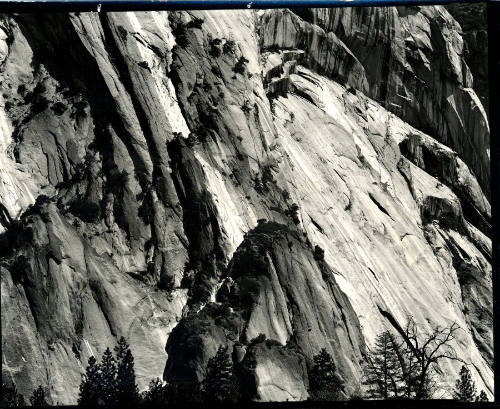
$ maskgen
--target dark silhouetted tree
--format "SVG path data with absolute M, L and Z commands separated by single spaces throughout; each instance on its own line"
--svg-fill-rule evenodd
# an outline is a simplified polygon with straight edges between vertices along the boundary
M 419 365 L 418 360 L 415 356 L 413 350 L 409 348 L 405 342 L 399 338 L 394 337 L 395 342 L 394 346 L 394 350 L 397 356 L 399 362 L 400 378 L 402 385 L 400 391 L 400 397 L 407 399 L 414 399 L 416 394 L 419 377 Z
M 220 345 L 214 357 L 210 358 L 207 365 L 206 376 L 202 383 L 202 393 L 205 401 L 214 402 L 227 402 L 232 400 L 235 389 L 234 385 L 234 381 L 232 373 L 232 361 L 227 351 L 229 347 Z
M 486 394 L 484 390 L 481 390 L 480 394 L 476 397 L 475 401 L 478 402 L 488 402 L 488 399 Z
M 107 406 L 112 406 L 116 405 L 117 401 L 117 384 L 116 379 L 117 371 L 116 362 L 111 351 L 108 347 L 103 354 L 100 365 L 101 369 L 101 379 L 100 396 L 102 397 L 103 403 Z
M 45 391 L 41 384 L 40 384 L 36 390 L 35 388 L 35 390 L 30 398 L 31 407 L 32 406 L 48 406 L 48 402 L 46 400 L 45 395 Z
M 2 383 L 2 389 L 1 394 L 0 407 L 12 407 L 25 406 L 26 404 L 24 397 L 20 394 L 19 394 L 15 385 L 9 385 L 6 383 Z
M 118 405 L 133 405 L 139 403 L 139 394 L 135 376 L 134 363 L 134 359 L 128 344 L 123 336 L 118 340 L 118 344 L 115 349 L 117 364 L 116 381 L 117 401 Z
M 374 349 L 369 352 L 369 358 L 367 362 L 366 377 L 364 384 L 368 386 L 368 395 L 372 398 L 386 399 L 397 398 L 404 394 L 404 388 L 402 384 L 403 373 L 396 349 L 398 348 L 398 344 L 394 336 L 389 331 L 385 331 L 377 336 Z
M 143 393 L 143 399 L 144 403 L 154 405 L 160 407 L 165 406 L 167 402 L 168 392 L 168 387 L 160 378 L 156 378 L 150 381 L 148 390 Z
M 101 403 L 100 399 L 101 379 L 100 365 L 96 361 L 95 357 L 91 356 L 88 360 L 88 364 L 86 371 L 79 388 L 79 394 L 78 405 L 83 406 L 92 407 L 96 406 Z
M 453 393 L 453 396 L 455 400 L 466 402 L 471 402 L 475 401 L 476 397 L 476 388 L 469 369 L 464 365 L 463 365 L 460 371 L 459 377 L 460 378 L 456 380 L 455 389 Z
M 310 390 L 310 400 L 337 400 L 340 398 L 340 394 L 344 386 L 343 382 L 336 372 L 336 367 L 330 354 L 329 354 L 324 347 L 318 354 L 313 357 L 314 364 L 308 374 Z
M 420 331 L 412 317 L 410 317 L 404 331 L 400 334 L 405 342 L 407 347 L 417 362 L 415 382 L 415 390 L 414 399 L 419 400 L 432 398 L 434 393 L 438 386 L 437 382 L 434 376 L 436 368 L 441 360 L 446 359 L 455 360 L 463 362 L 458 356 L 452 345 L 456 333 L 460 328 L 457 323 L 453 322 L 448 326 L 434 326 L 429 333 Z

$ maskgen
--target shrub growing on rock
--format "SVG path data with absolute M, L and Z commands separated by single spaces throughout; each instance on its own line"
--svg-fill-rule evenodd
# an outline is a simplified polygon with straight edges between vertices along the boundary
M 238 73 L 243 75 L 245 73 L 246 65 L 249 61 L 245 57 L 241 56 L 236 63 L 234 68 L 233 69 L 234 72 Z
M 67 105 L 60 101 L 59 101 L 55 103 L 51 106 L 51 108 L 55 114 L 60 116 L 61 115 L 68 109 Z
M 182 48 L 186 48 L 188 44 L 187 33 L 186 28 L 182 22 L 178 22 L 174 27 L 172 31 L 172 33 L 174 36 L 177 44 Z
M 314 251 L 313 256 L 316 261 L 324 261 L 324 251 L 320 246 L 316 245 L 314 249 Z
M 230 39 L 226 41 L 223 46 L 223 52 L 226 54 L 234 54 L 235 52 L 236 45 L 234 41 L 235 40 Z
M 202 26 L 204 22 L 204 18 L 194 17 L 192 20 L 187 23 L 187 28 L 194 28 L 201 29 Z
M 219 38 L 216 38 L 209 41 L 210 48 L 209 51 L 209 53 L 212 57 L 216 58 L 220 56 L 221 55 L 221 51 L 220 46 L 222 42 L 223 41 Z
M 243 112 L 247 115 L 251 112 L 251 108 L 248 101 L 246 99 L 245 101 L 241 108 Z
M 16 284 L 22 281 L 23 277 L 25 277 L 27 271 L 29 271 L 31 267 L 30 266 L 28 260 L 25 256 L 21 254 L 14 261 L 9 269 L 13 282 Z
M 299 225 L 300 223 L 299 215 L 298 214 L 299 206 L 295 203 L 293 203 L 290 207 L 289 209 L 285 210 L 285 212 L 286 216 L 290 218 L 293 222 L 294 224 Z
M 266 341 L 266 335 L 262 333 L 259 333 L 259 335 L 251 340 L 250 341 L 248 345 L 251 346 L 261 343 L 265 341 Z
M 100 209 L 99 205 L 90 201 L 86 200 L 76 201 L 71 204 L 70 208 L 70 212 L 81 219 L 83 221 L 89 223 L 94 223 L 98 221 L 100 216 Z

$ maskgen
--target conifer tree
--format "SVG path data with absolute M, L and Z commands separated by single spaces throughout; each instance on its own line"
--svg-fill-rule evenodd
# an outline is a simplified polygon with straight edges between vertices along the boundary
M 115 349 L 117 364 L 116 389 L 117 391 L 117 401 L 118 405 L 133 405 L 139 402 L 139 395 L 138 388 L 136 384 L 134 365 L 134 359 L 128 344 L 123 336 L 121 337 Z
M 336 366 L 330 354 L 329 354 L 324 347 L 318 354 L 313 357 L 314 364 L 308 375 L 309 379 L 310 393 L 310 398 L 313 400 L 338 400 L 340 397 L 340 393 L 343 389 L 343 382 L 336 372 Z
M 114 358 L 112 353 L 108 347 L 103 354 L 101 361 L 101 385 L 100 389 L 103 402 L 106 406 L 112 406 L 116 405 L 117 401 L 117 386 L 116 379 L 117 371 L 116 362 Z
M 45 391 L 41 384 L 39 385 L 37 389 L 33 392 L 33 394 L 30 398 L 30 400 L 31 406 L 48 406 L 48 404 L 45 398 Z
M 232 361 L 227 351 L 229 347 L 224 347 L 221 345 L 214 357 L 210 358 L 207 365 L 206 376 L 202 383 L 202 389 L 204 400 L 212 402 L 226 402 L 232 400 L 234 389 L 234 384 L 232 374 Z
M 464 365 L 463 365 L 460 372 L 459 379 L 457 379 L 455 389 L 453 395 L 455 400 L 466 402 L 473 402 L 476 398 L 476 389 L 474 381 L 472 379 L 471 374 L 468 368 Z
M 368 393 L 370 397 L 382 399 L 399 398 L 405 391 L 402 384 L 403 378 L 403 373 L 398 356 L 396 340 L 389 331 L 385 331 L 377 336 L 374 349 L 370 354 L 367 366 L 366 377 L 365 383 L 368 387 Z
M 1 394 L 0 407 L 12 407 L 25 406 L 26 404 L 23 395 L 19 394 L 15 385 L 10 385 L 6 383 L 2 383 L 2 389 Z
M 86 406 L 93 407 L 97 406 L 100 402 L 101 375 L 100 366 L 95 359 L 92 355 L 88 360 L 88 365 L 86 371 L 79 388 L 80 389 L 78 403 L 81 406 Z
M 164 385 L 164 382 L 160 378 L 156 378 L 150 381 L 148 390 L 144 392 L 143 398 L 145 403 L 153 405 L 160 407 L 166 405 L 167 401 L 167 385 Z
M 481 390 L 480 394 L 477 396 L 475 401 L 478 402 L 488 402 L 488 399 L 486 394 L 484 390 Z

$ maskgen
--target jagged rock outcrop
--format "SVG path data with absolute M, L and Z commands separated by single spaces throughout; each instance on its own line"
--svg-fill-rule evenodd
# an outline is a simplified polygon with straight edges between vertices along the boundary
M 75 403 L 82 370 L 90 354 L 98 356 L 122 334 L 127 337 L 134 354 L 140 389 L 158 375 L 181 384 L 203 379 L 206 363 L 221 344 L 230 346 L 235 367 L 249 400 L 300 400 L 308 398 L 307 368 L 313 355 L 324 346 L 331 353 L 345 383 L 346 398 L 358 388 L 362 374 L 365 344 L 371 347 L 377 334 L 412 315 L 423 331 L 455 321 L 462 328 L 452 346 L 468 363 L 478 388 L 492 394 L 491 209 L 489 203 L 489 132 L 484 110 L 472 87 L 472 76 L 465 61 L 460 27 L 443 7 L 423 7 L 191 12 L 90 13 L 1 16 L 0 33 L 0 214 L 2 290 L 3 378 L 13 381 L 26 397 L 39 384 L 49 386 L 50 402 Z M 441 364 L 443 386 L 453 386 L 461 364 L 445 360 Z M 314 252 L 315 245 L 324 249 L 324 260 Z
M 448 186 L 460 199 L 465 216 L 469 220 L 487 236 L 491 236 L 491 207 L 475 178 L 467 166 L 454 151 L 439 143 L 426 135 L 419 133 L 410 134 L 408 138 L 401 142 L 400 147 L 402 154 L 427 173 Z
M 471 92 L 472 76 L 464 58 L 464 47 L 460 26 L 444 8 L 404 7 L 367 7 L 343 9 L 313 9 L 304 17 L 321 28 L 320 33 L 308 34 L 309 30 L 305 27 L 290 29 L 287 22 L 293 18 L 281 15 L 282 11 L 267 11 L 260 30 L 265 46 L 295 46 L 292 39 L 302 36 L 320 41 L 321 36 L 334 36 L 335 42 L 349 51 L 349 58 L 339 54 L 335 47 L 326 47 L 324 59 L 332 64 L 345 64 L 350 60 L 356 61 L 354 72 L 363 72 L 366 79 L 361 83 L 341 77 L 338 78 L 380 102 L 389 110 L 453 149 L 468 162 L 485 192 L 489 196 L 489 154 L 488 145 L 489 129 L 486 114 L 475 93 Z M 315 65 L 313 57 L 310 64 Z
M 447 9 L 460 25 L 462 29 L 464 42 L 465 53 L 464 57 L 473 75 L 474 89 L 478 95 L 488 115 L 489 105 L 488 60 L 487 7 L 487 3 L 456 3 L 448 5 Z
M 308 65 L 320 73 L 346 83 L 365 93 L 369 90 L 365 69 L 356 57 L 342 41 L 331 31 L 325 31 L 317 25 L 308 23 L 300 18 L 291 11 L 286 10 L 274 10 L 265 12 L 261 19 L 260 37 L 261 47 L 265 50 L 276 49 L 301 49 L 306 52 Z
M 114 346 L 117 337 L 124 336 L 130 341 L 133 353 L 142 359 L 136 360 L 136 372 L 139 383 L 143 387 L 149 383 L 151 372 L 161 373 L 165 363 L 156 359 L 162 352 L 171 329 L 176 326 L 186 299 L 186 290 L 180 290 L 167 294 L 137 281 L 119 269 L 111 257 L 112 249 L 91 243 L 79 219 L 61 215 L 55 203 L 48 201 L 32 208 L 10 227 L 0 243 L 2 262 L 0 267 L 2 280 L 2 347 L 3 355 L 2 376 L 3 382 L 14 381 L 18 389 L 27 395 L 40 384 L 49 386 L 50 404 L 75 402 L 82 374 L 90 356 L 98 358 L 107 346 Z M 104 234 L 103 229 L 96 228 L 95 235 Z
M 236 355 L 236 348 L 248 347 L 242 359 L 244 362 L 248 353 L 256 363 L 251 372 L 256 393 L 253 398 L 259 400 L 303 400 L 307 398 L 307 373 L 305 369 L 297 371 L 298 361 L 305 361 L 303 355 L 311 362 L 314 355 L 324 346 L 334 358 L 340 374 L 346 380 L 360 380 L 362 373 L 362 365 L 365 348 L 357 317 L 344 293 L 340 289 L 332 275 L 329 266 L 321 259 L 314 255 L 310 244 L 296 229 L 292 230 L 281 224 L 260 222 L 258 226 L 247 234 L 228 267 L 227 276 L 215 300 L 223 305 L 209 304 L 199 312 L 183 319 L 172 333 L 167 344 L 168 361 L 166 367 L 165 378 L 172 382 L 202 381 L 208 358 L 214 355 L 219 345 L 230 346 Z M 275 341 L 272 348 L 256 348 L 251 345 L 262 333 L 266 339 Z M 356 382 L 349 381 L 347 391 L 352 393 Z M 280 353 L 297 358 L 280 360 Z M 293 353 L 292 345 L 301 354 Z

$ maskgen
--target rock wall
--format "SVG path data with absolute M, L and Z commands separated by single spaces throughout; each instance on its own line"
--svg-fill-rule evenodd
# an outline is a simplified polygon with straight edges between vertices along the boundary
M 382 8 L 314 9 L 307 18 L 326 32 L 334 34 L 350 51 L 366 71 L 369 87 L 368 95 L 410 124 L 424 131 L 453 149 L 469 163 L 487 195 L 489 194 L 489 154 L 488 145 L 489 129 L 485 111 L 476 94 L 471 91 L 473 79 L 464 57 L 464 45 L 461 28 L 445 8 L 404 6 L 400 7 Z M 332 50 L 329 59 L 336 59 L 337 52 Z M 264 40 L 280 42 L 279 33 L 274 40 Z M 356 88 L 366 93 L 363 87 Z M 285 30 L 287 36 L 291 30 Z
M 465 49 L 465 59 L 473 75 L 474 85 L 474 89 L 478 95 L 488 115 L 489 103 L 488 60 L 487 8 L 487 3 L 456 3 L 448 5 L 447 9 L 460 25 L 462 29 Z
M 75 403 L 84 365 L 90 355 L 99 356 L 123 334 L 131 344 L 141 390 L 156 376 L 183 383 L 202 379 L 206 363 L 221 344 L 231 346 L 236 371 L 248 386 L 247 400 L 302 400 L 308 397 L 307 369 L 313 355 L 325 346 L 333 356 L 350 397 L 360 386 L 366 345 L 371 346 L 380 330 L 393 328 L 388 315 L 403 327 L 410 314 L 424 331 L 456 321 L 462 328 L 452 346 L 469 363 L 478 388 L 492 395 L 491 210 L 489 203 L 489 127 L 464 57 L 461 28 L 443 7 L 419 7 L 244 11 L 88 13 L 2 16 L 0 27 L 1 108 L 0 113 L 0 260 L 2 276 L 2 379 L 13 381 L 26 398 L 39 383 L 49 388 L 51 403 Z M 453 387 L 461 363 L 442 362 L 444 389 Z M 314 254 L 315 245 L 324 249 L 324 259 Z

